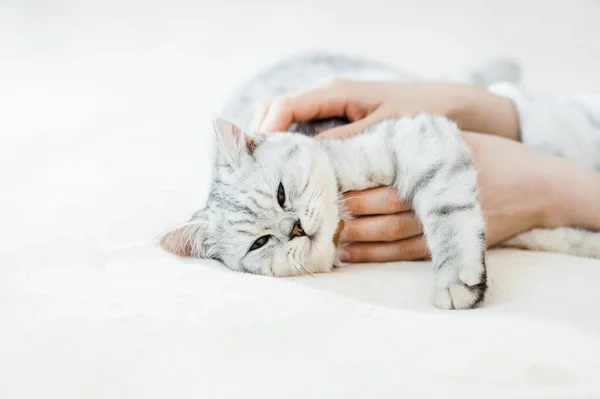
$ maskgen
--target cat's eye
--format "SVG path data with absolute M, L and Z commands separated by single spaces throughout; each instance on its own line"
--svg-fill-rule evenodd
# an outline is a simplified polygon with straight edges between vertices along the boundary
M 284 208 L 285 200 L 285 192 L 282 183 L 280 183 L 278 187 L 277 194 L 277 200 L 279 204 L 282 209 Z
M 269 240 L 271 236 L 270 235 L 266 235 L 257 239 L 252 245 L 249 250 L 249 251 L 253 251 L 258 249 L 264 246 Z

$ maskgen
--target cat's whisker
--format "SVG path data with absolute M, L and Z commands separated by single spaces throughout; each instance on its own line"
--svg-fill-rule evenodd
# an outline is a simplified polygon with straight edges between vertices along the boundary
M 290 262 L 290 263 L 294 269 L 295 269 L 299 276 L 303 277 L 304 275 L 301 270 L 295 263 L 296 262 Z
M 311 206 L 313 201 L 318 201 L 322 196 L 327 189 L 328 188 L 324 185 L 323 184 L 323 188 L 317 187 L 313 191 L 310 198 L 309 197 L 308 205 Z M 320 193 L 316 196 L 315 196 L 317 192 Z
M 286 254 L 286 259 L 289 264 L 297 271 L 299 276 L 304 277 L 305 277 L 305 275 L 302 270 L 299 266 L 296 261 L 295 256 L 296 251 L 289 250 Z
M 303 270 L 307 272 L 309 276 L 315 278 L 314 273 L 313 273 L 305 267 L 304 268 L 304 264 L 300 261 L 298 261 L 298 263 L 302 269 Z
M 298 260 L 298 249 L 295 249 L 292 253 L 292 258 L 293 264 L 297 271 L 298 270 L 300 269 L 307 273 L 301 273 L 301 276 L 305 277 L 310 276 L 310 277 L 314 277 L 314 275 L 304 264 L 299 258 Z
M 333 156 L 331 160 L 331 165 L 333 170 L 337 170 L 337 168 L 341 162 L 342 161 L 338 158 L 340 157 L 333 158 Z

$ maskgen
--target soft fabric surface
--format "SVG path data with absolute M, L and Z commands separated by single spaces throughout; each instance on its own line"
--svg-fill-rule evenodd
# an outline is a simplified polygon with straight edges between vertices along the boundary
M 489 253 L 490 297 L 483 308 L 461 312 L 442 312 L 431 306 L 432 272 L 426 262 L 354 266 L 312 278 L 276 279 L 232 273 L 215 262 L 179 259 L 162 252 L 154 242 L 160 232 L 187 217 L 201 204 L 208 190 L 211 156 L 209 117 L 233 85 L 268 62 L 294 52 L 316 47 L 369 55 L 430 76 L 459 71 L 495 56 L 511 55 L 521 60 L 529 86 L 558 93 L 600 90 L 598 4 L 582 1 L 559 7 L 546 3 L 430 1 L 391 5 L 381 0 L 358 4 L 349 1 L 311 2 L 289 16 L 291 3 L 279 2 L 109 2 L 86 3 L 72 0 L 53 4 L 44 1 L 4 2 L 0 6 L 0 178 L 0 398 L 153 398 L 176 397 L 215 398 L 396 398 L 400 397 L 489 398 L 600 398 L 600 290 L 600 261 L 562 255 L 502 249 Z

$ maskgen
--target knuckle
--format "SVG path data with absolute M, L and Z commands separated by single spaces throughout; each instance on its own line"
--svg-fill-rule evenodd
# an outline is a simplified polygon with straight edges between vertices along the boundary
M 406 228 L 405 224 L 402 220 L 401 218 L 396 217 L 389 221 L 388 226 L 388 230 L 387 228 L 389 238 L 394 239 L 399 239 L 403 237 L 406 230 Z
M 408 243 L 399 243 L 400 247 L 398 251 L 398 260 L 403 261 L 407 261 L 412 260 L 411 253 L 410 245 L 406 244 Z
M 411 244 L 406 247 L 405 256 L 406 259 L 409 260 L 413 260 L 418 259 L 419 251 L 416 247 L 415 245 Z
M 346 196 L 345 197 L 345 207 L 348 212 L 353 215 L 360 215 L 363 210 L 363 207 L 362 202 L 359 197 L 355 194 L 351 194 Z
M 392 191 L 388 191 L 386 196 L 385 203 L 386 208 L 392 211 L 397 211 L 401 209 L 401 201 L 399 197 L 396 193 Z
M 422 259 L 426 256 L 427 252 L 426 250 L 419 240 L 411 240 L 403 247 L 403 251 L 402 256 L 404 260 L 413 260 Z

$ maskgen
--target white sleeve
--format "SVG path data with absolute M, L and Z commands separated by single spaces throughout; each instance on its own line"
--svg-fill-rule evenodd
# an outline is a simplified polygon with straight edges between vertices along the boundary
M 508 98 L 513 102 L 518 114 L 522 142 L 543 151 L 564 157 L 590 169 L 600 170 L 600 94 L 586 94 L 563 97 L 532 94 L 519 86 L 508 83 L 502 82 L 487 87 L 489 91 Z

